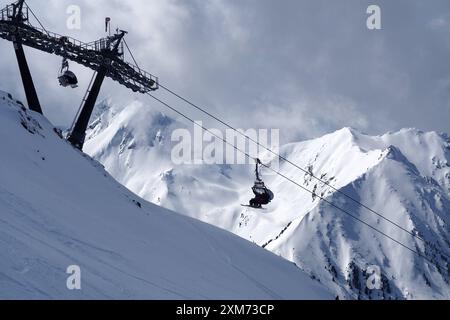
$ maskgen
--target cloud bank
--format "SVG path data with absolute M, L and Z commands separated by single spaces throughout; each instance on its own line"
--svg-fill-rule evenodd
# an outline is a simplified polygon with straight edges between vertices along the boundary
M 44 1 L 28 0 L 29 4 L 48 29 L 86 41 L 92 41 L 104 35 L 104 17 L 110 16 L 114 27 L 118 26 L 130 32 L 127 41 L 132 48 L 141 67 L 160 77 L 162 83 L 201 104 L 238 127 L 279 128 L 285 141 L 312 137 L 346 126 L 351 126 L 369 133 L 379 133 L 407 127 L 416 127 L 424 130 L 449 131 L 450 109 L 450 3 L 445 0 L 420 1 L 416 0 L 382 1 L 349 0 L 341 1 L 313 0 L 130 0 L 126 1 L 112 0 L 56 0 Z M 75 90 L 63 89 L 58 86 L 56 78 L 60 62 L 60 58 L 27 49 L 31 67 L 46 114 L 57 125 L 67 125 L 72 121 L 91 76 L 91 72 L 75 64 L 71 65 L 80 77 L 80 88 Z M 11 43 L 1 40 L 0 87 L 20 98 L 24 96 Z M 152 108 L 166 110 L 144 96 L 139 96 L 107 80 L 100 96 L 124 104 L 134 99 L 145 101 Z M 366 9 L 371 4 L 380 5 L 382 14 L 382 30 L 371 31 L 366 28 Z M 82 13 L 82 30 L 66 30 L 67 7 L 73 4 L 79 5 Z M 169 100 L 198 120 L 207 120 L 204 116 L 194 112 L 174 100 Z M 158 96 L 167 99 L 162 91 Z

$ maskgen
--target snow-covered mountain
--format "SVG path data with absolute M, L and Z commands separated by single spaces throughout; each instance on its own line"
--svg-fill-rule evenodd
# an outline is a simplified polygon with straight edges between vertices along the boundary
M 263 249 L 228 232 L 157 206 L 139 198 L 114 180 L 99 163 L 71 147 L 44 117 L 27 110 L 7 94 L 0 92 L 0 137 L 2 144 L 0 155 L 0 299 L 107 299 L 111 298 L 132 299 L 327 299 L 335 297 L 322 286 L 289 262 Z M 66 288 L 68 266 L 78 265 L 81 270 L 81 291 L 71 291 Z
M 263 211 L 241 208 L 240 203 L 247 203 L 252 196 L 250 188 L 253 182 L 253 166 L 205 165 L 174 165 L 170 158 L 172 146 L 171 135 L 173 130 L 186 126 L 148 107 L 136 101 L 125 108 L 104 103 L 97 119 L 92 123 L 85 151 L 106 166 L 106 170 L 120 182 L 138 195 L 150 201 L 228 230 L 284 257 L 293 262 L 343 298 L 393 298 L 397 299 L 450 298 L 450 140 L 447 135 L 410 129 L 378 136 L 369 136 L 347 128 L 313 140 L 286 145 L 281 148 L 281 155 L 309 171 L 342 192 L 338 192 L 287 163 L 281 162 L 280 171 L 315 193 L 308 193 L 280 176 L 265 176 L 266 182 L 276 195 L 274 202 Z M 438 267 L 428 264 L 426 260 L 401 246 L 320 199 L 318 194 L 433 261 Z M 350 196 L 424 240 L 416 238 L 357 204 L 341 193 Z M 380 285 L 371 291 L 367 285 L 367 280 L 374 280 L 370 273 L 377 268 L 381 270 Z

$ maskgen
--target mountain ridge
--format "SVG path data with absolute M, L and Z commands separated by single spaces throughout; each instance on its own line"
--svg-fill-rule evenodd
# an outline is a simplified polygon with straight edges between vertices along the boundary
M 25 109 L 7 94 L 0 92 L 0 136 L 3 142 L 0 156 L 0 299 L 195 299 L 332 299 L 333 297 L 326 289 L 290 263 L 226 231 L 157 206 L 140 198 L 115 181 L 98 162 L 75 149 L 61 138 L 60 134 L 45 117 Z M 81 290 L 70 290 L 67 284 L 70 275 L 67 270 L 72 266 L 80 267 Z
M 116 179 L 144 198 L 170 208 L 180 208 L 189 215 L 233 232 L 288 259 L 306 270 L 327 270 L 311 275 L 324 283 L 341 297 L 414 299 L 432 297 L 448 298 L 448 275 L 443 271 L 432 270 L 421 262 L 409 269 L 411 273 L 423 274 L 421 285 L 416 285 L 415 278 L 402 276 L 398 265 L 386 261 L 397 259 L 389 253 L 391 243 L 379 240 L 373 230 L 365 230 L 349 217 L 342 218 L 343 213 L 328 207 L 318 196 L 331 200 L 389 234 L 421 252 L 428 250 L 422 247 L 420 241 L 372 213 L 344 195 L 348 195 L 413 233 L 417 231 L 446 256 L 450 256 L 448 245 L 450 237 L 449 219 L 450 179 L 450 151 L 448 135 L 409 128 L 377 136 L 369 136 L 351 128 L 344 128 L 319 138 L 281 146 L 280 154 L 307 171 L 303 172 L 281 160 L 280 171 L 312 192 L 312 195 L 302 191 L 296 186 L 277 176 L 265 176 L 266 183 L 277 194 L 274 201 L 263 214 L 238 206 L 252 197 L 250 189 L 253 178 L 253 166 L 220 165 L 204 166 L 176 166 L 170 164 L 170 134 L 173 129 L 187 126 L 174 120 L 169 127 L 162 128 L 160 144 L 154 148 L 128 150 L 119 155 L 113 142 L 100 157 L 95 150 L 109 144 L 94 137 L 87 142 L 87 152 L 104 164 Z M 383 268 L 386 291 L 368 292 L 356 287 L 350 278 L 357 274 L 361 279 L 364 275 L 364 269 L 373 263 Z M 150 118 L 145 120 L 147 106 L 142 103 L 131 111 L 124 107 L 119 113 L 141 117 L 140 127 L 135 129 L 132 123 L 121 123 L 131 132 L 149 130 Z M 332 234 L 328 244 L 341 242 L 341 249 L 331 253 L 325 244 L 314 248 L 315 254 L 324 254 L 323 259 L 310 260 L 308 249 L 302 243 L 323 243 L 323 239 L 315 236 L 318 231 L 327 240 L 326 234 Z M 382 255 L 369 255 L 366 260 L 357 258 L 361 253 L 374 251 L 369 241 L 365 244 L 362 237 L 354 244 L 355 234 L 362 234 L 379 243 Z M 122 175 L 124 157 L 128 160 L 127 165 L 132 175 Z M 398 256 L 413 261 L 417 258 L 404 251 Z M 341 273 L 339 284 L 328 280 L 335 273 Z M 309 226 L 308 240 L 298 237 Z M 429 283 L 440 290 L 423 289 Z M 348 238 L 341 238 L 336 229 L 346 233 Z M 448 268 L 448 261 L 443 258 L 438 262 Z M 151 190 L 163 190 L 165 186 L 167 192 L 156 193 Z M 292 253 L 292 248 L 299 248 L 300 253 Z M 313 179 L 312 174 L 327 183 Z M 394 278 L 388 279 L 387 273 L 392 273 Z M 148 165 L 139 159 L 149 159 Z M 113 130 L 114 124 L 104 131 Z M 290 230 L 300 228 L 297 233 Z M 434 254 L 426 251 L 425 256 Z

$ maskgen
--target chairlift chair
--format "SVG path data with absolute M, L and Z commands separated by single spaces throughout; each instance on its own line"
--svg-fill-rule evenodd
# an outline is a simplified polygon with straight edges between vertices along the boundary
M 269 204 L 274 198 L 274 193 L 266 187 L 261 177 L 260 172 L 260 167 L 262 164 L 258 158 L 256 161 L 256 168 L 255 172 L 256 176 L 256 180 L 252 190 L 255 196 L 254 198 L 250 200 L 249 205 L 254 208 L 259 209 L 264 205 Z
M 78 86 L 78 80 L 76 76 L 73 72 L 69 70 L 69 64 L 66 58 L 63 59 L 63 60 L 61 69 L 58 77 L 59 83 L 61 86 L 66 87 L 77 88 Z

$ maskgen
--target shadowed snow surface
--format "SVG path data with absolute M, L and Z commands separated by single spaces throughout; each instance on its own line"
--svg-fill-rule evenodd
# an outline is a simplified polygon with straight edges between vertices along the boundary
M 232 234 L 188 217 L 177 214 L 142 200 L 119 184 L 95 161 L 75 150 L 58 136 L 45 118 L 22 108 L 5 93 L 0 93 L 0 136 L 2 143 L 0 154 L 0 298 L 5 299 L 179 299 L 329 299 L 333 297 L 327 290 L 291 263 L 272 254 Z M 66 287 L 66 268 L 71 265 L 80 265 L 82 291 L 69 291 Z

